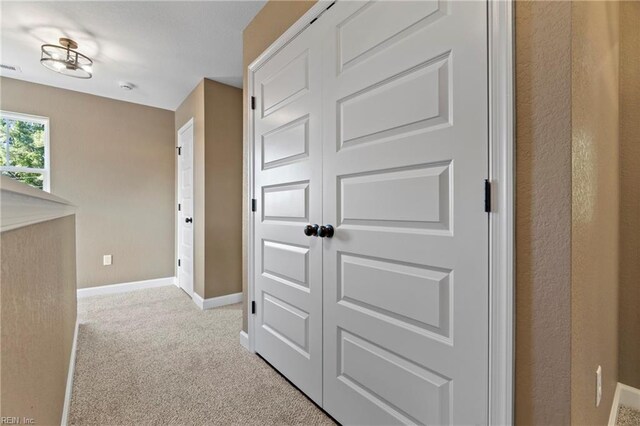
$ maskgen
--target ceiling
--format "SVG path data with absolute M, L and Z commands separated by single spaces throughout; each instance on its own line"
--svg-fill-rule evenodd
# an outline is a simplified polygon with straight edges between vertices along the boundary
M 103 1 L 1 2 L 0 63 L 20 67 L 22 72 L 1 70 L 0 75 L 13 78 L 171 110 L 175 110 L 203 77 L 238 87 L 242 87 L 242 31 L 264 4 L 264 0 L 254 1 Z M 39 64 L 41 44 L 57 44 L 60 37 L 72 38 L 79 44 L 78 51 L 94 59 L 93 78 L 85 80 L 61 75 L 51 71 Z M 131 83 L 136 87 L 131 92 L 120 89 L 121 81 Z

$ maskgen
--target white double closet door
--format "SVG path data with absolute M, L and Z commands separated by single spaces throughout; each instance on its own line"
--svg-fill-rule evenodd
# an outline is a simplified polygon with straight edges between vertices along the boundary
M 254 216 L 255 350 L 337 420 L 346 424 L 484 424 L 488 419 L 488 217 L 484 210 L 484 181 L 488 175 L 487 5 L 483 2 L 399 2 L 395 1 L 363 2 L 339 1 L 252 74 L 256 109 L 253 113 L 254 191 L 258 209 Z M 332 238 L 304 235 L 308 224 L 332 225 L 336 231 Z

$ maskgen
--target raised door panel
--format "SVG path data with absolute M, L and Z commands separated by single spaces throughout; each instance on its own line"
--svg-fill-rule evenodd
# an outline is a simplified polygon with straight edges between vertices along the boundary
M 397 133 L 409 130 L 413 131 L 449 123 L 449 98 L 451 89 L 449 83 L 450 53 L 448 52 L 441 56 L 431 59 L 409 70 L 404 71 L 346 97 L 338 101 L 338 125 L 340 137 L 339 143 L 341 147 L 392 136 Z
M 260 83 L 261 99 L 261 107 L 262 117 L 269 115 L 296 99 L 304 95 L 309 90 L 309 53 L 306 49 L 297 57 L 293 59 L 271 76 Z
M 285 281 L 306 287 L 308 287 L 309 281 L 308 271 L 309 267 L 309 248 L 289 244 L 285 244 L 269 241 L 263 241 L 263 249 L 262 253 L 263 261 L 263 274 L 271 275 Z
M 369 3 L 351 15 L 338 26 L 338 47 L 340 69 L 347 68 L 384 49 L 395 41 L 420 28 L 438 19 L 446 13 L 446 1 L 418 1 L 404 2 L 402 10 L 392 1 L 378 1 Z
M 338 263 L 339 272 L 338 285 L 338 303 L 357 310 L 365 311 L 371 316 L 380 316 L 390 321 L 402 322 L 405 327 L 410 326 L 419 333 L 434 333 L 448 339 L 449 333 L 452 276 L 451 271 L 368 257 L 340 253 Z
M 262 190 L 263 220 L 283 220 L 308 221 L 309 215 L 308 211 L 309 201 L 309 181 L 269 186 L 263 186 Z
M 308 348 L 309 337 L 308 322 L 309 317 L 308 313 L 303 311 L 288 303 L 264 292 L 262 305 L 264 310 L 263 317 L 263 327 L 280 340 L 288 345 L 295 350 L 300 352 L 304 357 L 309 357 Z
M 283 126 L 272 131 L 262 136 L 262 159 L 263 169 L 275 167 L 308 157 L 308 117 L 306 116 L 300 119 L 287 123 Z
M 450 209 L 450 164 L 429 164 L 404 168 L 338 176 L 338 213 L 337 224 L 369 226 L 443 229 L 448 229 Z M 385 200 L 384 204 L 379 202 Z
M 338 333 L 338 351 L 340 355 L 338 380 L 355 392 L 359 393 L 378 409 L 382 415 L 376 423 L 383 424 L 391 424 L 400 421 L 405 424 L 441 425 L 449 423 L 451 380 L 403 358 L 384 348 L 341 329 Z

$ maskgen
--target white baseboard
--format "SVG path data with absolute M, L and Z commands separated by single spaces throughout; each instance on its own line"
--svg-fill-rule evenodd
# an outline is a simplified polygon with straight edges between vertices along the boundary
M 70 356 L 64 402 L 63 411 L 61 422 L 61 426 L 66 426 L 68 422 L 68 418 L 69 414 L 72 394 L 76 355 L 77 345 L 78 332 L 79 324 L 77 318 L 76 320 L 74 334 Z
M 194 291 L 192 295 L 192 299 L 195 304 L 201 309 L 204 309 L 204 299 L 200 296 Z
M 640 411 L 640 390 L 620 383 L 617 383 L 616 389 L 609 419 L 609 426 L 615 426 L 617 421 L 618 408 L 623 405 Z
M 194 292 L 193 295 L 193 300 L 196 305 L 200 308 L 204 310 L 242 302 L 242 293 L 236 293 L 217 297 L 205 299 L 204 300 L 201 296 Z
M 243 331 L 241 331 L 240 334 L 240 344 L 247 350 L 249 350 L 249 340 L 247 332 Z
M 77 292 L 77 297 L 81 298 L 100 295 L 123 293 L 137 290 L 144 289 L 175 285 L 176 281 L 176 277 L 168 277 L 163 278 L 140 281 L 116 284 L 94 287 L 78 289 Z

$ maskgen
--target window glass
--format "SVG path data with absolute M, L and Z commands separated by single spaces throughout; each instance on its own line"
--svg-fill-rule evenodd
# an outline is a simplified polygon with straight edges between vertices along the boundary
M 6 112 L 0 112 L 0 173 L 40 189 L 49 190 L 49 171 L 47 162 L 48 154 L 48 119 Z

